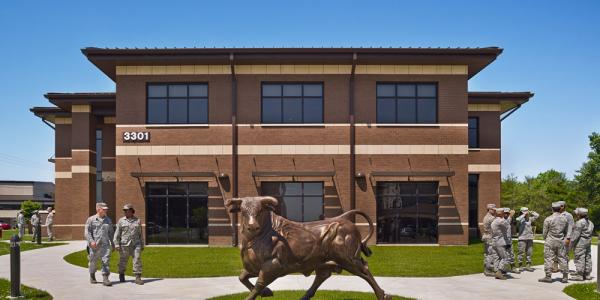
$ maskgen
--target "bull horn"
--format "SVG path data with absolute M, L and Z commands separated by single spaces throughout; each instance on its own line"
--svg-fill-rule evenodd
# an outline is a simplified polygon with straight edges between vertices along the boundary
M 278 205 L 278 201 L 276 198 L 268 196 L 264 196 L 266 197 L 262 197 L 260 201 L 263 206 L 272 211 L 275 211 L 275 209 Z
M 227 199 L 225 202 L 225 207 L 227 207 L 230 213 L 232 213 L 240 211 L 240 204 L 241 204 L 243 199 L 239 198 L 230 198 L 232 199 Z

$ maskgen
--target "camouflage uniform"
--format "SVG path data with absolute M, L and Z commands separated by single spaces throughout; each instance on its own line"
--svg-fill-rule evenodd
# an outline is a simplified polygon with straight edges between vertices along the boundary
M 568 230 L 568 221 L 561 213 L 556 212 L 545 219 L 543 227 L 543 236 L 545 240 L 544 249 L 544 254 L 545 262 L 544 269 L 547 277 L 550 277 L 553 267 L 553 262 L 558 259 L 559 269 L 563 274 L 567 274 L 568 270 L 568 261 L 566 251 L 565 240 Z
M 114 244 L 119 248 L 120 259 L 119 264 L 119 274 L 125 273 L 125 271 L 129 257 L 131 256 L 133 260 L 133 273 L 139 276 L 142 272 L 141 252 L 143 251 L 144 244 L 142 238 L 142 228 L 140 220 L 135 216 L 131 218 L 122 217 L 117 223 L 114 240 Z
M 526 263 L 531 266 L 532 260 L 532 254 L 533 242 L 534 234 L 532 228 L 532 224 L 538 217 L 539 219 L 539 214 L 535 212 L 531 212 L 531 214 L 527 220 L 524 213 L 516 219 L 519 233 L 518 238 L 518 249 L 517 264 Z
M 510 265 L 507 250 L 508 252 L 508 246 L 511 242 L 507 234 L 507 229 L 506 220 L 500 217 L 496 217 L 491 225 L 492 233 L 492 245 L 498 259 L 495 265 L 495 271 L 507 271 Z
M 497 257 L 492 244 L 492 230 L 491 225 L 495 218 L 495 216 L 488 212 L 485 216 L 483 220 L 483 231 L 482 240 L 484 243 L 484 270 L 487 270 L 491 272 L 494 271 L 494 267 Z
M 586 218 L 581 218 L 575 223 L 572 238 L 575 259 L 574 260 L 577 272 L 577 275 L 581 276 L 590 277 L 592 270 L 591 243 L 592 235 L 594 231 L 594 224 Z
M 50 211 L 52 212 L 49 212 L 47 217 L 46 220 L 45 226 L 47 227 L 47 231 L 48 237 L 50 241 L 54 240 L 53 229 L 53 224 L 54 224 L 53 220 L 55 212 L 54 211 Z
M 19 213 L 17 217 L 18 236 L 20 240 L 22 240 L 24 235 L 25 235 L 25 228 L 26 222 L 23 213 Z
M 110 263 L 111 248 L 114 247 L 113 240 L 113 225 L 111 220 L 107 215 L 103 218 L 96 214 L 88 218 L 85 225 L 84 235 L 89 247 L 89 270 L 90 274 L 94 274 L 96 271 L 96 264 L 99 258 L 102 262 L 102 274 L 106 275 L 110 274 L 109 266 L 110 267 L 109 261 Z M 91 247 L 91 242 L 96 242 L 96 250 Z
M 40 224 L 40 219 L 38 214 L 33 214 L 30 220 L 31 224 L 32 224 L 33 236 L 33 241 L 36 241 L 37 235 L 40 234 L 37 229 L 38 229 L 38 225 Z
M 511 225 L 512 221 L 512 217 L 508 216 L 510 217 L 508 217 L 504 219 L 506 223 L 506 236 L 508 237 L 507 250 L 508 260 L 509 264 L 513 265 L 515 261 L 515 257 L 513 249 L 512 238 L 512 230 Z

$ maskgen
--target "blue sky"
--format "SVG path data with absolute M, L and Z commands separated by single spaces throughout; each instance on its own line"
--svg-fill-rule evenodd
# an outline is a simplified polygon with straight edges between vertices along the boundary
M 535 98 L 502 123 L 502 176 L 512 173 L 521 177 L 553 168 L 572 176 L 585 159 L 589 150 L 587 136 L 593 131 L 600 131 L 600 60 L 597 52 L 600 46 L 600 1 L 493 1 L 447 1 L 175 1 L 27 1 L 5 0 L 0 7 L 0 107 L 0 179 L 25 180 L 53 180 L 53 165 L 46 161 L 53 153 L 54 142 L 52 130 L 29 112 L 29 107 L 49 105 L 42 95 L 47 92 L 114 91 L 114 83 L 87 61 L 79 50 L 84 47 L 293 47 L 340 47 L 474 47 L 497 46 L 506 49 L 498 59 L 469 82 L 469 89 L 481 91 L 534 91 Z

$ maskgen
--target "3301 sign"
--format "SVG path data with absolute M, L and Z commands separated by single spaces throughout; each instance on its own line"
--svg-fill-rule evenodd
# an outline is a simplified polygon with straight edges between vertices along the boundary
M 148 132 L 123 132 L 123 142 L 135 143 L 136 142 L 149 142 L 150 140 L 150 133 Z

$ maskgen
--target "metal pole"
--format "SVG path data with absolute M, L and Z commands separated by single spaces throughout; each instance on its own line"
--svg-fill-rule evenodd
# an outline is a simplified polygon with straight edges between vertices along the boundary
M 10 243 L 10 271 L 11 291 L 10 293 L 11 297 L 20 297 L 20 244 L 19 246 L 20 239 L 16 234 L 11 237 Z
M 600 290 L 600 267 L 599 269 L 597 265 L 597 273 L 596 280 L 597 278 L 597 288 L 599 292 Z M 600 244 L 598 244 L 597 247 L 597 264 L 600 262 Z

